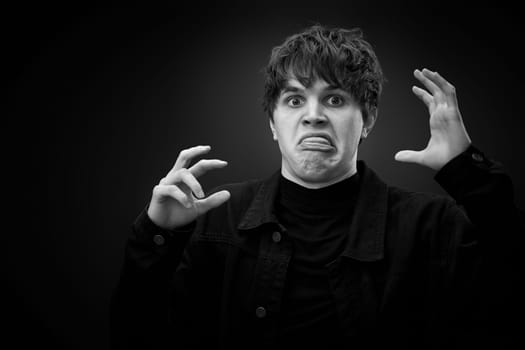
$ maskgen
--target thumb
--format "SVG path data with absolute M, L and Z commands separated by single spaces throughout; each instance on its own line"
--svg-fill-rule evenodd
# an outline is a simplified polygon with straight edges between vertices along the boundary
M 203 214 L 211 209 L 212 209 L 219 206 L 224 203 L 228 200 L 230 199 L 230 195 L 229 191 L 225 190 L 224 190 L 217 192 L 204 199 L 198 201 L 199 205 L 199 215 Z
M 421 164 L 422 163 L 423 153 L 422 151 L 403 150 L 396 153 L 394 157 L 396 161 Z

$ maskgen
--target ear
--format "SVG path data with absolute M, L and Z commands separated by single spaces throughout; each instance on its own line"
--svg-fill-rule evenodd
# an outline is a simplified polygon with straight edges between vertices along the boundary
M 270 118 L 269 120 L 269 125 L 273 136 L 273 140 L 276 141 L 277 141 L 277 138 L 275 128 L 272 120 Z
M 361 139 L 362 139 L 366 138 L 371 131 L 373 127 L 375 124 L 377 117 L 377 110 L 376 110 L 372 113 L 370 113 L 364 122 L 362 131 L 361 135 Z

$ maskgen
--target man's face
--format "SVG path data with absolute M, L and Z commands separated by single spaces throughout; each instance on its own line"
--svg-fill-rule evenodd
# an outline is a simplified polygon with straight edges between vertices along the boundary
M 287 178 L 306 187 L 319 188 L 332 184 L 352 175 L 356 172 L 356 164 L 358 144 L 363 132 L 364 123 L 359 105 L 354 101 L 350 94 L 340 89 L 329 86 L 324 80 L 317 80 L 309 88 L 305 88 L 298 80 L 292 78 L 288 80 L 287 84 L 281 92 L 270 125 L 274 139 L 278 141 L 279 146 L 282 156 L 282 174 Z M 374 121 L 372 116 L 366 127 L 369 131 Z

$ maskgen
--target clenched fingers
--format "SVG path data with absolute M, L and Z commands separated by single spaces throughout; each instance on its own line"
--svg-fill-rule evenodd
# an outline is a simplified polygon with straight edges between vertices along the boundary
M 445 79 L 437 72 L 434 72 L 429 70 L 425 68 L 422 72 L 425 76 L 433 82 L 442 91 L 447 95 L 450 95 L 455 94 L 455 87 L 451 84 Z
M 174 199 L 188 209 L 194 207 L 199 215 L 203 214 L 208 211 L 223 204 L 225 202 L 230 199 L 230 191 L 224 190 L 214 193 L 206 198 L 200 199 L 195 199 L 175 185 L 156 185 L 153 190 L 153 195 L 161 201 L 166 197 Z
M 414 72 L 414 76 L 429 90 L 432 95 L 436 97 L 436 95 L 440 93 L 440 89 L 432 80 L 431 81 L 427 75 L 423 74 L 423 72 L 417 69 Z M 424 71 L 426 70 L 425 68 Z
M 172 170 L 161 180 L 160 184 L 175 184 L 179 181 L 181 177 L 180 172 L 188 172 L 193 175 L 193 179 L 201 176 L 210 170 L 217 169 L 224 167 L 229 164 L 225 161 L 217 159 L 203 159 L 198 162 L 188 169 L 184 168 L 176 170 Z M 184 177 L 189 181 L 195 185 L 189 187 L 198 191 L 196 192 L 194 191 L 197 195 L 202 192 L 198 190 L 199 185 L 197 181 L 190 178 L 188 176 Z
M 187 208 L 191 208 L 193 204 L 193 200 L 176 185 L 162 185 L 158 184 L 160 185 L 155 186 L 153 190 L 153 196 L 159 198 L 162 202 L 162 198 L 167 197 L 171 198 L 175 200 L 180 203 Z
M 173 165 L 172 172 L 183 168 L 187 168 L 193 158 L 208 153 L 212 148 L 208 145 L 201 145 L 182 150 L 179 154 L 174 166 Z
M 171 185 L 184 184 L 188 188 L 194 193 L 196 197 L 200 198 L 204 197 L 204 193 L 202 188 L 200 184 L 190 170 L 186 169 L 187 168 L 183 168 L 176 171 L 170 171 L 167 176 L 160 181 L 159 185 Z
M 412 90 L 416 96 L 418 96 L 424 103 L 429 109 L 431 105 L 432 102 L 433 104 L 433 97 L 425 90 L 416 86 L 414 86 L 413 85 Z
M 201 215 L 209 210 L 219 206 L 225 202 L 230 199 L 230 193 L 226 189 L 221 191 L 217 192 L 204 199 L 201 199 L 194 202 L 198 213 Z
M 204 174 L 210 170 L 215 169 L 221 168 L 225 167 L 228 163 L 225 161 L 217 159 L 202 159 L 191 167 L 189 170 L 195 177 L 198 177 Z
M 421 71 L 416 69 L 414 72 L 414 76 L 421 82 L 425 85 L 426 88 L 430 91 L 429 95 L 433 98 L 433 101 L 437 104 L 442 103 L 446 103 L 452 106 L 457 106 L 457 101 L 455 87 L 451 84 L 438 73 L 431 71 L 425 68 Z M 424 97 L 419 91 L 414 91 L 414 87 L 413 90 L 419 98 Z M 422 100 L 427 104 L 428 100 L 427 96 Z

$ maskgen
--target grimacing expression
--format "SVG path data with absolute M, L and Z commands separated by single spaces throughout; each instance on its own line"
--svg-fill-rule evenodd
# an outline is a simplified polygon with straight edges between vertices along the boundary
M 319 188 L 335 183 L 354 174 L 356 170 L 357 151 L 361 137 L 366 137 L 375 120 L 375 116 L 369 116 L 365 125 L 360 107 L 349 93 L 339 88 L 330 86 L 323 80 L 318 79 L 309 87 L 305 87 L 296 79 L 290 78 L 281 92 L 276 104 L 270 124 L 274 140 L 278 142 L 282 158 L 282 172 L 285 177 L 306 187 Z

